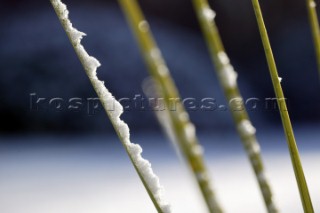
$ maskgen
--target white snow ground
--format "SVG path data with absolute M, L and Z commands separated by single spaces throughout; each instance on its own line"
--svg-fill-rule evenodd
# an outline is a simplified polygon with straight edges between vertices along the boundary
M 85 137 L 56 137 L 1 138 L 0 147 L 0 213 L 7 213 L 147 213 L 156 212 L 117 138 L 113 136 Z M 207 163 L 211 171 L 217 193 L 226 213 L 256 213 L 265 212 L 264 206 L 251 170 L 238 139 L 233 133 L 220 133 L 216 135 L 202 135 L 200 138 L 206 149 Z M 133 135 L 132 141 L 141 143 L 144 148 L 144 156 L 151 161 L 156 174 L 160 177 L 161 184 L 165 187 L 167 197 L 171 202 L 174 212 L 181 213 L 199 213 L 206 212 L 200 196 L 186 167 L 181 165 L 170 146 L 160 135 L 155 134 L 147 136 Z M 272 185 L 276 201 L 281 212 L 296 213 L 303 212 L 283 134 L 279 131 L 271 131 L 260 138 L 267 168 L 267 173 Z M 302 161 L 316 212 L 320 212 L 320 146 L 318 142 L 320 134 L 316 129 L 310 130 L 301 129 L 296 132 L 298 144 L 302 157 Z

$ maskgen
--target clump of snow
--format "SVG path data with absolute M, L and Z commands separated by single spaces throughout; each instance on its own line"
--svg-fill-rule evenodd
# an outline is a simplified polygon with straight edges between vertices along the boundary
M 311 1 L 310 3 L 310 7 L 315 8 L 316 6 L 316 5 L 315 1 Z
M 220 70 L 219 69 L 219 74 L 222 85 L 226 88 L 235 88 L 237 84 L 237 79 L 238 75 L 231 64 L 230 65 L 230 61 L 227 55 L 224 51 L 220 51 L 217 55 L 218 59 L 222 66 Z
M 243 122 L 242 120 L 238 126 L 238 131 L 239 131 L 241 135 L 246 136 L 250 136 L 255 134 L 256 133 L 256 129 L 254 128 L 249 120 L 243 120 Z
M 230 62 L 229 58 L 225 52 L 224 51 L 220 51 L 217 55 L 220 61 L 223 65 L 228 65 Z
M 209 21 L 213 21 L 216 15 L 216 13 L 211 9 L 207 7 L 205 7 L 202 11 L 202 13 L 204 17 L 205 18 L 209 20 Z
M 222 85 L 226 88 L 235 88 L 237 84 L 237 79 L 238 75 L 235 71 L 232 65 L 228 64 L 224 66 L 223 67 L 220 72 L 219 75 L 220 76 Z
M 249 155 L 251 156 L 257 154 L 259 154 L 261 150 L 260 146 L 257 142 L 256 140 L 252 140 L 248 142 L 250 143 L 246 145 L 248 150 Z
M 154 48 L 148 53 L 151 60 L 155 62 L 158 74 L 162 77 L 165 77 L 169 75 L 169 71 L 168 68 L 165 63 L 162 57 L 161 50 L 160 52 L 159 48 Z
M 282 78 L 280 77 L 278 77 L 279 82 L 281 83 L 282 82 Z
M 88 54 L 83 46 L 82 47 L 81 41 L 85 33 L 79 31 L 73 27 L 68 17 L 69 15 L 66 5 L 59 0 L 50 0 L 53 6 L 61 23 L 67 34 L 92 84 L 99 97 L 101 102 L 105 109 L 114 127 L 117 131 L 121 140 L 124 144 L 130 157 L 136 168 L 138 173 L 140 173 L 147 186 L 150 190 L 163 212 L 167 213 L 171 212 L 169 204 L 165 200 L 163 196 L 163 189 L 159 182 L 159 178 L 153 172 L 150 162 L 146 160 L 141 156 L 142 148 L 138 145 L 130 142 L 130 134 L 128 125 L 119 118 L 123 112 L 123 107 L 113 96 L 104 85 L 104 82 L 99 80 L 96 74 L 97 69 L 100 65 L 98 60 Z M 141 23 L 141 29 L 146 27 L 145 23 Z M 113 105 L 113 110 L 108 110 L 110 105 Z
M 145 33 L 146 32 L 148 32 L 150 28 L 148 22 L 145 20 L 144 20 L 140 22 L 138 26 L 138 27 L 141 31 Z
M 186 135 L 187 139 L 190 139 L 187 141 L 192 141 L 196 136 L 196 135 L 195 131 L 196 132 L 194 124 L 193 124 L 189 122 L 185 125 L 184 132 L 185 130 L 185 137 Z
M 168 66 L 166 66 L 162 64 L 161 64 L 157 66 L 158 72 L 160 76 L 164 77 L 169 75 L 169 71 L 167 67 Z
M 192 154 L 196 156 L 202 156 L 204 152 L 204 149 L 201 145 L 197 144 L 193 146 L 192 150 Z
M 152 58 L 157 61 L 160 60 L 161 60 L 162 55 L 161 57 L 161 51 L 157 48 L 152 48 L 150 52 L 150 54 L 151 58 Z

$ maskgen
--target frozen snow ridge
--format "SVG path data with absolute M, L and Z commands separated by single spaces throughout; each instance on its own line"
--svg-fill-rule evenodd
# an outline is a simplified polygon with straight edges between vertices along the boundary
M 50 0 L 59 19 L 71 42 L 93 86 L 99 97 L 101 102 L 105 109 L 120 139 L 124 145 L 131 160 L 150 194 L 158 207 L 163 213 L 167 213 L 171 212 L 170 205 L 165 200 L 163 194 L 163 189 L 159 182 L 159 178 L 153 172 L 150 162 L 146 160 L 141 156 L 142 148 L 138 145 L 130 142 L 130 134 L 128 125 L 119 118 L 123 112 L 123 107 L 113 96 L 104 85 L 104 82 L 99 80 L 97 76 L 97 69 L 100 65 L 99 61 L 95 58 L 89 55 L 81 44 L 82 39 L 86 34 L 77 30 L 77 29 L 73 27 L 71 22 L 69 19 L 69 12 L 67 9 L 66 5 L 59 0 Z
M 224 51 L 220 51 L 217 55 L 218 59 L 221 64 L 221 69 L 219 73 L 221 81 L 222 84 L 224 88 L 233 88 L 237 87 L 237 79 L 238 75 L 231 64 L 230 65 L 230 61 L 227 55 Z

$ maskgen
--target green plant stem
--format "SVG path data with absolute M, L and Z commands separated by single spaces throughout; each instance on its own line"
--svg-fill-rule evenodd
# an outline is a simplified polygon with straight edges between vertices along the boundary
M 175 109 L 173 110 L 167 108 L 169 121 L 175 135 L 177 145 L 185 159 L 191 168 L 196 179 L 201 192 L 206 202 L 208 208 L 211 213 L 218 213 L 222 212 L 221 208 L 216 200 L 215 195 L 210 185 L 209 174 L 206 166 L 205 165 L 202 153 L 198 152 L 200 146 L 194 132 L 194 127 L 189 120 L 186 112 L 179 98 L 180 97 L 175 85 L 171 77 L 168 69 L 161 55 L 161 53 L 154 40 L 150 29 L 136 0 L 119 0 L 120 5 L 134 33 L 149 70 L 150 74 L 160 87 L 161 92 L 164 96 L 165 105 L 168 107 L 175 105 Z
M 314 0 L 307 0 L 307 7 L 309 19 L 310 24 L 313 38 L 314 42 L 316 57 L 318 68 L 319 74 L 320 76 L 320 34 L 319 23 L 316 8 L 316 4 Z
M 299 152 L 296 143 L 291 123 L 286 104 L 277 69 L 273 54 L 267 32 L 264 22 L 259 2 L 258 0 L 252 0 L 253 6 L 258 24 L 259 29 L 266 56 L 273 85 L 276 96 L 279 109 L 284 130 L 291 158 L 292 163 L 296 178 L 304 211 L 306 213 L 314 213 L 312 202 L 310 197 L 308 187 L 305 178 L 302 166 L 300 159 Z
M 243 100 L 239 90 L 239 89 L 236 83 L 231 87 L 229 87 L 223 83 L 223 79 L 227 73 L 223 73 L 226 71 L 226 66 L 231 67 L 231 64 L 224 62 L 218 54 L 226 54 L 224 49 L 221 38 L 219 34 L 218 29 L 214 20 L 214 13 L 211 9 L 207 0 L 193 0 L 193 4 L 201 27 L 207 43 L 211 56 L 213 62 L 216 68 L 216 71 L 228 102 L 231 103 L 236 99 Z M 258 148 L 259 144 L 256 138 L 254 130 L 249 134 L 242 130 L 242 128 L 237 128 L 244 147 L 253 169 L 261 191 L 266 206 L 269 213 L 273 213 L 278 212 L 273 201 L 272 195 L 269 184 L 265 176 L 264 168 L 262 158 L 260 152 Z M 231 110 L 231 111 L 235 125 L 239 127 L 244 122 L 250 122 L 249 117 L 244 107 L 240 110 Z M 226 55 L 223 57 L 227 57 Z
M 84 33 L 81 32 L 72 27 L 71 23 L 68 17 L 68 12 L 65 4 L 64 4 L 59 0 L 50 0 L 51 3 L 77 55 L 83 67 L 105 110 L 118 136 L 128 155 L 146 190 L 156 209 L 160 213 L 171 213 L 170 206 L 163 200 L 159 183 L 159 180 L 152 171 L 150 163 L 142 158 L 141 155 L 142 150 L 140 146 L 130 142 L 129 129 L 127 125 L 120 119 L 123 109 L 121 105 L 106 88 L 102 82 L 96 77 L 96 69 L 101 65 L 96 59 L 89 55 L 81 44 L 81 40 Z M 114 106 L 114 110 L 110 110 L 110 106 Z

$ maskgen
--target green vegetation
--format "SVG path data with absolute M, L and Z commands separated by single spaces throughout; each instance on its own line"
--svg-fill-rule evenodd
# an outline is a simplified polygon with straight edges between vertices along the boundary
M 214 20 L 215 16 L 215 12 L 212 11 L 207 0 L 193 0 L 193 4 L 210 52 L 212 60 L 215 66 L 218 78 L 223 89 L 226 97 L 229 103 L 235 103 L 232 100 L 238 99 L 240 104 L 242 105 L 243 99 L 238 88 L 236 80 L 237 75 L 233 68 L 225 51 L 216 24 Z M 260 151 L 260 147 L 255 135 L 255 129 L 251 124 L 249 117 L 244 107 L 244 105 L 242 110 L 231 110 L 234 122 L 237 129 L 250 162 L 255 174 L 260 187 L 260 190 L 263 196 L 265 204 L 269 213 L 277 212 L 276 207 L 273 201 L 272 194 L 269 184 L 265 176 L 263 163 Z M 229 106 L 234 109 L 239 106 Z
M 285 99 L 281 85 L 281 81 L 279 77 L 275 61 L 266 29 L 263 18 L 259 2 L 258 0 L 252 0 L 253 6 L 258 24 L 266 56 L 273 85 L 276 96 L 279 109 L 283 126 L 287 141 L 292 163 L 294 170 L 300 194 L 300 195 L 304 210 L 307 213 L 314 213 L 313 207 L 309 193 L 302 166 L 293 130 L 288 112 L 286 104 Z
M 208 170 L 205 164 L 202 148 L 197 139 L 195 127 L 189 120 L 189 116 L 182 103 L 177 89 L 168 68 L 154 39 L 149 26 L 136 0 L 118 0 L 120 5 L 135 36 L 149 70 L 152 80 L 151 85 L 152 89 L 151 93 L 164 98 L 165 111 L 158 112 L 158 118 L 161 125 L 180 152 L 189 166 L 203 196 L 209 212 L 214 213 L 222 213 L 223 211 L 212 188 Z M 217 73 L 220 83 L 229 102 L 233 119 L 254 172 L 269 213 L 274 213 L 278 211 L 274 203 L 269 184 L 264 173 L 264 168 L 260 151 L 260 147 L 255 134 L 255 129 L 252 125 L 247 113 L 243 106 L 243 100 L 237 85 L 237 75 L 226 53 L 214 19 L 216 14 L 209 6 L 208 0 L 192 0 L 193 4 Z M 73 27 L 68 17 L 68 11 L 65 5 L 59 0 L 50 0 L 55 11 L 62 25 L 100 100 L 114 128 L 156 209 L 160 213 L 166 213 L 171 212 L 169 204 L 165 201 L 158 177 L 154 174 L 150 163 L 141 157 L 142 149 L 139 145 L 131 143 L 130 139 L 129 128 L 120 118 L 124 108 L 120 104 L 97 77 L 96 72 L 100 64 L 98 60 L 88 54 L 80 42 L 85 34 L 79 31 Z M 258 0 L 252 0 L 253 5 L 260 32 L 279 109 L 291 159 L 299 190 L 304 212 L 309 213 L 314 212 L 298 151 L 281 84 L 267 32 Z M 307 0 L 309 15 L 320 73 L 320 48 L 319 25 L 316 13 L 314 0 Z M 109 106 L 115 104 L 115 110 L 109 110 Z M 173 100 L 175 108 L 170 109 Z M 231 110 L 240 107 L 244 110 Z M 147 87 L 146 93 L 150 92 Z
M 222 212 L 221 208 L 216 199 L 213 190 L 210 185 L 209 173 L 205 164 L 204 161 L 199 143 L 195 133 L 195 127 L 189 120 L 187 112 L 185 110 L 183 105 L 180 101 L 179 94 L 175 85 L 171 77 L 168 69 L 157 45 L 153 38 L 149 25 L 142 13 L 136 0 L 119 0 L 119 2 L 135 35 L 147 65 L 148 65 L 150 74 L 157 85 L 156 87 L 160 89 L 159 93 L 163 94 L 165 104 L 168 109 L 172 100 L 175 100 L 176 107 L 174 110 L 167 110 L 168 119 L 167 124 L 171 130 L 174 134 L 174 142 L 176 142 L 179 149 L 189 165 L 193 173 L 210 212 L 218 213 Z
M 315 50 L 318 68 L 319 74 L 320 76 L 320 34 L 319 23 L 316 8 L 316 4 L 314 0 L 307 0 L 307 7 L 309 18 L 312 34 L 313 37 Z

